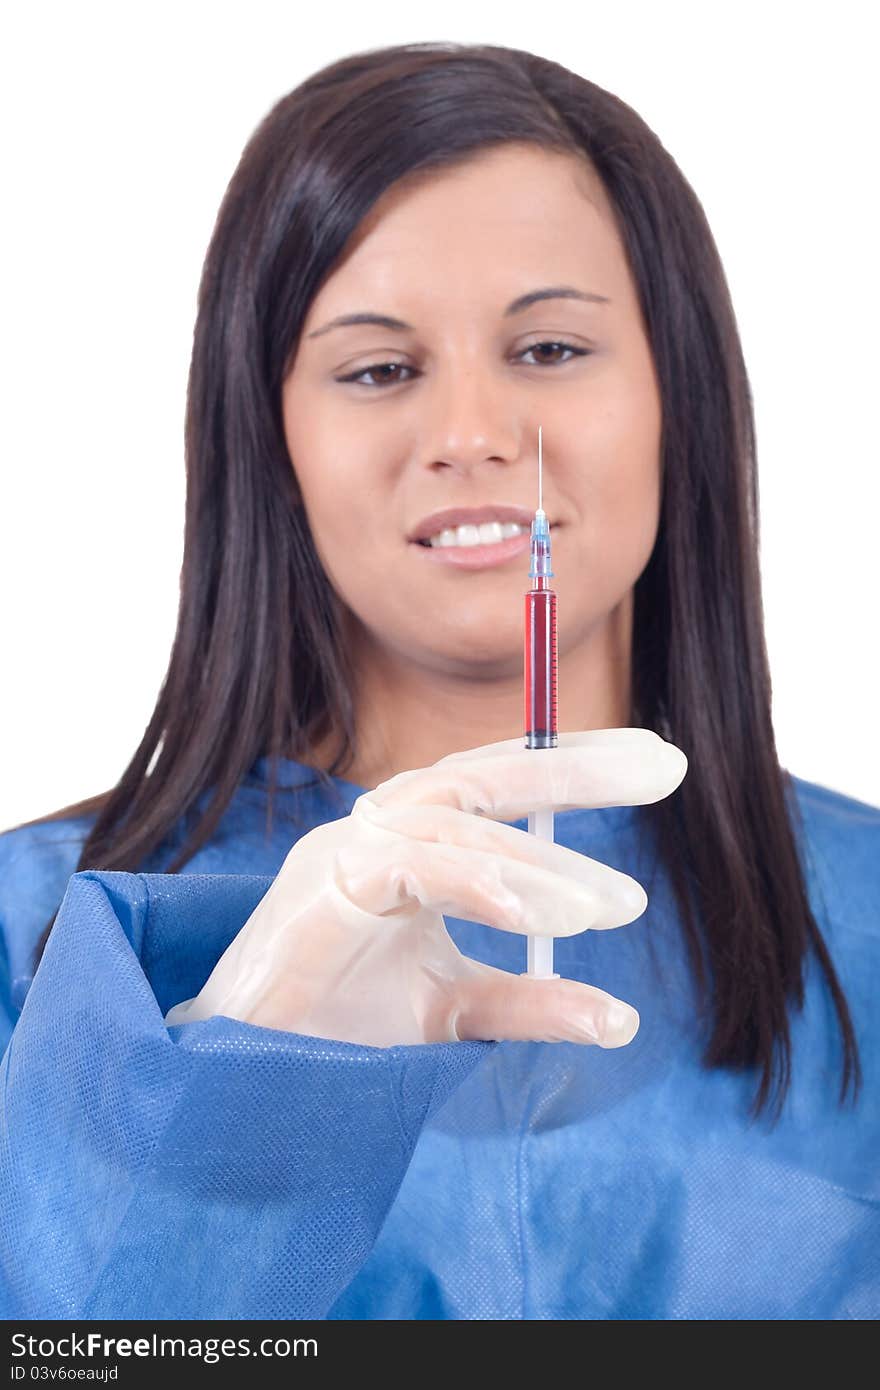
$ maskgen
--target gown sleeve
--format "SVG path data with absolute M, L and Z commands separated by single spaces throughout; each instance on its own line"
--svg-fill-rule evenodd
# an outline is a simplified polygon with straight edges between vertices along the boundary
M 322 1318 L 364 1263 L 397 1192 L 423 1125 L 496 1044 L 488 1041 L 370 1047 L 263 1028 L 223 1016 L 167 1027 L 163 1016 L 174 1003 L 195 994 L 272 882 L 271 877 L 233 874 L 141 874 L 88 870 L 71 874 L 47 948 L 17 1018 L 9 996 L 9 932 L 0 933 L 1 1014 L 8 1038 L 0 1069 L 0 1313 L 7 1319 L 173 1319 Z

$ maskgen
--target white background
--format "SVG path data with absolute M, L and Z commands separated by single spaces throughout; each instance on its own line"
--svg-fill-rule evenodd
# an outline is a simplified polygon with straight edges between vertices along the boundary
M 174 630 L 182 549 L 184 399 L 199 274 L 220 200 L 247 138 L 275 101 L 314 70 L 346 54 L 391 43 L 445 39 L 526 48 L 569 66 L 634 105 L 668 148 L 704 205 L 727 269 L 754 393 L 758 428 L 764 597 L 780 760 L 799 775 L 880 806 L 877 610 L 878 440 L 877 110 L 870 5 L 627 3 L 521 7 L 449 2 L 425 12 L 411 3 L 334 7 L 271 3 L 77 4 L 22 4 L 6 18 L 0 92 L 4 148 L 2 489 L 0 555 L 3 601 L 0 828 L 113 786 L 143 735 L 164 674 Z

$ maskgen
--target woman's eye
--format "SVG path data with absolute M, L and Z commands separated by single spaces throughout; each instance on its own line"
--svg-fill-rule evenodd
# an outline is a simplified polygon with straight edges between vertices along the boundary
M 405 372 L 410 372 L 414 370 L 405 364 L 389 362 L 373 365 L 344 377 L 336 378 L 340 382 L 361 384 L 369 386 L 378 387 L 395 384 L 404 379 L 398 373 Z M 367 381 L 363 378 L 379 376 L 379 380 Z
M 363 385 L 371 388 L 392 386 L 410 378 L 401 373 L 409 373 L 411 377 L 419 374 L 411 367 L 395 361 L 374 364 L 346 376 L 336 378 L 337 382 Z M 515 360 L 524 361 L 528 354 L 540 354 L 539 358 L 525 365 L 551 366 L 562 365 L 573 358 L 588 355 L 589 350 L 575 347 L 569 344 L 554 340 L 533 344 L 518 354 Z M 569 355 L 560 358 L 560 353 Z
M 571 354 L 564 358 L 543 356 L 536 361 L 527 365 L 554 366 L 569 361 L 573 357 L 587 355 L 587 350 L 574 347 L 569 344 L 557 341 L 547 341 L 533 344 L 524 350 L 520 357 L 524 359 L 527 354 L 539 352 L 543 355 L 548 348 L 552 354 L 561 352 Z

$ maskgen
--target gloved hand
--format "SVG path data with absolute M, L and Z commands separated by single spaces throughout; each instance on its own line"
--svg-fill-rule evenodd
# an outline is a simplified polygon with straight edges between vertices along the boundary
M 174 1006 L 165 1017 L 168 1025 L 223 1015 L 265 1027 L 375 1046 L 476 1039 L 592 1042 L 613 1048 L 631 1042 L 640 1023 L 636 1010 L 594 986 L 570 980 L 515 975 L 463 956 L 447 933 L 442 913 L 521 934 L 563 936 L 630 923 L 644 913 L 648 896 L 634 879 L 575 851 L 504 824 L 536 811 L 651 803 L 669 795 L 683 779 L 688 760 L 678 748 L 647 729 L 627 728 L 560 734 L 557 749 L 529 750 L 516 738 L 445 756 L 432 765 L 398 774 L 358 798 L 348 816 L 317 826 L 294 844 L 274 881 L 194 999 Z

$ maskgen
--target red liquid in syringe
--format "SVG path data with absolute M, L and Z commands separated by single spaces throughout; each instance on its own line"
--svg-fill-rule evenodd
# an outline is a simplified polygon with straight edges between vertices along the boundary
M 558 747 L 557 703 L 557 594 L 549 588 L 549 580 L 541 575 L 534 578 L 535 587 L 525 593 L 524 632 L 524 683 L 525 705 L 524 711 L 525 745 L 528 749 Z

